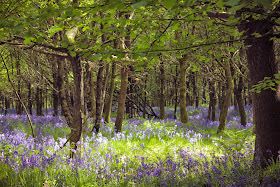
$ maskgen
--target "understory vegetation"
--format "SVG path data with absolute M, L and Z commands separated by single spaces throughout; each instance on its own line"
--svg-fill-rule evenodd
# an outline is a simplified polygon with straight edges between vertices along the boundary
M 13 114 L 5 115 L 0 115 L 0 186 L 42 186 L 46 187 L 65 186 L 200 186 L 280 186 L 280 171 L 279 164 L 272 163 L 265 169 L 261 168 L 257 160 L 253 160 L 254 154 L 253 150 L 255 138 L 253 132 L 251 106 L 245 106 L 248 122 L 246 127 L 241 126 L 238 111 L 233 106 L 229 108 L 226 128 L 223 134 L 216 135 L 216 132 L 219 122 L 207 120 L 208 108 L 200 106 L 197 108 L 188 106 L 190 125 L 186 125 L 175 119 L 171 108 L 166 108 L 166 120 L 136 118 L 124 120 L 123 130 L 120 134 L 113 131 L 115 118 L 112 118 L 109 124 L 102 123 L 100 131 L 97 135 L 90 132 L 93 119 L 89 119 L 85 125 L 83 135 L 74 158 L 69 157 L 69 145 L 64 146 L 70 132 L 63 117 L 43 116 L 31 116 L 35 128 L 36 140 L 32 138 L 31 133 L 26 116 Z

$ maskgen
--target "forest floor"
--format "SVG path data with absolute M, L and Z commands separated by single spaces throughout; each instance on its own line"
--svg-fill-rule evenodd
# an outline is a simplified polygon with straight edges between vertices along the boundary
M 188 106 L 190 125 L 182 124 L 179 120 L 173 119 L 173 109 L 166 108 L 166 120 L 136 118 L 124 120 L 122 133 L 113 133 L 115 117 L 109 125 L 102 122 L 100 134 L 88 133 L 92 125 L 92 119 L 89 120 L 78 149 L 73 159 L 69 158 L 69 146 L 63 147 L 70 130 L 62 117 L 54 117 L 50 115 L 30 117 L 35 127 L 36 140 L 32 138 L 31 133 L 26 116 L 13 114 L 0 115 L 0 186 L 41 186 L 45 187 L 64 186 L 169 186 L 280 186 L 280 168 L 278 163 L 272 163 L 266 169 L 262 169 L 257 162 L 253 160 L 255 138 L 252 132 L 252 106 L 246 106 L 247 120 L 247 127 L 241 127 L 239 113 L 233 106 L 229 108 L 226 129 L 223 134 L 216 134 L 219 122 L 207 120 L 207 108 L 201 106 L 197 108 Z M 215 118 L 219 118 L 219 112 Z

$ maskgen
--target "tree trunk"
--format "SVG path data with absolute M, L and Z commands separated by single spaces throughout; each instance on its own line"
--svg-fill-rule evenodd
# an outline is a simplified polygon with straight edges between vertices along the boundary
M 164 67 L 163 62 L 161 62 L 160 67 L 160 99 L 159 97 L 160 101 L 160 119 L 164 119 L 165 115 L 165 95 L 164 91 L 165 87 L 165 82 Z
M 18 82 L 17 83 L 17 91 L 19 95 L 20 98 L 22 98 L 21 82 L 21 76 L 20 63 L 19 59 L 16 59 L 16 63 L 17 75 Z M 16 103 L 16 112 L 18 115 L 22 115 L 23 109 L 20 101 L 18 100 Z
M 177 119 L 177 110 L 178 96 L 177 89 L 178 91 L 177 86 L 177 81 L 178 71 L 178 67 L 176 64 L 175 70 L 174 85 L 175 92 L 174 107 L 174 119 Z
M 103 84 L 104 70 L 104 66 L 101 66 L 98 71 L 97 79 L 96 94 L 96 116 L 93 129 L 91 130 L 94 131 L 94 129 L 97 134 L 99 131 L 101 121 L 102 113 L 102 103 L 103 105 L 102 96 Z
M 28 107 L 30 115 L 32 115 L 32 90 L 31 83 L 28 83 Z
M 181 122 L 189 124 L 188 114 L 187 114 L 186 97 L 186 64 L 186 55 L 184 55 L 180 60 L 179 58 L 180 68 L 180 110 Z
M 90 66 L 89 71 L 89 79 L 90 83 L 89 81 L 90 87 L 90 96 L 91 116 L 94 117 L 96 116 L 96 103 L 95 92 L 94 77 L 94 70 L 92 66 Z
M 278 158 L 280 147 L 280 106 L 279 97 L 275 96 L 279 94 L 279 85 L 277 91 L 277 92 L 270 89 L 262 90 L 261 93 L 252 93 L 253 113 L 253 119 L 255 126 L 256 137 L 255 142 L 255 159 L 260 160 L 262 166 L 264 167 L 268 165 L 268 159 L 273 159 L 275 162 Z M 274 42 L 267 33 L 273 32 L 273 26 L 271 20 L 261 19 L 256 20 L 251 16 L 242 22 L 239 28 L 248 37 L 245 41 L 247 59 L 250 75 L 251 85 L 255 85 L 266 77 L 273 77 L 274 74 L 278 73 L 278 68 L 275 59 L 274 46 Z M 255 37 L 251 35 L 255 33 L 259 34 L 263 37 Z M 265 10 L 259 9 L 261 13 Z
M 53 85 L 54 89 L 52 90 L 53 94 L 53 116 L 57 116 L 58 115 L 59 99 L 59 93 L 57 92 L 58 88 L 57 83 L 57 67 L 55 63 L 53 63 L 52 66 L 53 81 Z
M 193 98 L 193 105 L 196 107 L 198 107 L 199 103 L 198 92 L 197 93 L 196 78 L 196 72 L 191 72 L 191 81 L 193 88 L 193 96 L 192 94 Z
M 43 116 L 43 109 L 42 94 L 42 89 L 38 86 L 36 89 L 36 114 L 39 116 Z
M 117 116 L 115 124 L 115 128 L 116 132 L 121 132 L 123 119 L 124 118 L 125 108 L 125 103 L 127 91 L 128 81 L 128 74 L 125 66 L 123 66 L 121 70 L 121 86 L 119 98 L 118 105 Z
M 61 111 L 65 118 L 68 126 L 71 127 L 71 125 L 73 122 L 72 116 L 72 112 L 71 110 L 72 106 L 70 104 L 70 107 L 68 102 L 67 102 L 65 86 L 64 77 L 65 71 L 64 67 L 65 59 L 63 58 L 59 58 L 55 59 L 57 60 L 58 71 L 57 78 L 57 84 L 59 92 L 59 96 L 61 105 Z
M 46 115 L 48 115 L 48 89 L 46 85 L 45 90 L 45 103 Z
M 80 141 L 81 136 L 83 127 L 82 122 L 82 115 L 84 107 L 83 106 L 84 97 L 83 96 L 83 77 L 81 61 L 80 61 L 79 57 L 73 57 L 75 58 L 70 58 L 73 73 L 74 81 L 74 94 L 73 101 L 74 99 L 73 119 L 73 123 L 71 124 L 70 143 L 72 149 L 76 150 L 77 148 L 77 142 Z M 73 157 L 74 153 L 73 151 L 70 156 Z
M 111 79 L 110 83 L 109 94 L 107 99 L 105 115 L 105 120 L 103 120 L 107 123 L 110 123 L 111 112 L 113 97 L 115 86 L 116 69 L 116 62 L 113 62 L 112 64 Z
M 247 123 L 246 120 L 246 115 L 244 105 L 243 96 L 242 98 L 242 93 L 244 85 L 243 82 L 243 78 L 241 77 L 239 77 L 239 80 L 237 88 L 235 88 L 235 95 L 239 111 L 239 112 L 241 119 L 241 125 L 245 127 Z
M 214 121 L 216 120 L 216 92 L 215 83 L 211 83 L 210 89 L 212 90 L 211 92 L 211 96 L 212 100 L 211 105 L 212 112 L 211 113 L 211 120 Z
M 145 78 L 143 94 L 144 99 L 143 108 L 143 118 L 147 117 L 146 116 L 146 112 L 147 98 L 146 90 L 147 88 L 147 84 L 148 74 L 146 74 Z
M 230 103 L 232 92 L 234 88 L 234 85 L 230 69 L 230 63 L 226 61 L 223 67 L 225 71 L 225 73 L 227 84 L 227 90 L 226 90 L 224 99 L 222 107 L 220 114 L 219 123 L 220 121 L 219 126 L 217 132 L 218 133 L 219 133 L 225 129 L 226 121 L 228 112 L 228 108 Z

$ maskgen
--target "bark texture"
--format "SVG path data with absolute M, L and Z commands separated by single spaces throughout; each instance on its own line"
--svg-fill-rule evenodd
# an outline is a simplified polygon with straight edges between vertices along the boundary
M 181 122 L 183 123 L 187 123 L 188 125 L 189 121 L 187 112 L 186 97 L 186 64 L 186 55 L 184 55 L 183 58 L 179 59 L 180 67 L 180 103 L 180 110 Z
M 117 116 L 115 124 L 115 128 L 116 132 L 120 132 L 122 128 L 122 124 L 124 116 L 125 110 L 125 103 L 127 91 L 128 81 L 128 75 L 125 65 L 121 70 L 121 86 L 119 98 L 118 105 Z
M 266 166 L 268 159 L 274 158 L 274 160 L 278 159 L 278 152 L 280 149 L 280 105 L 279 98 L 276 97 L 276 91 L 269 89 L 265 90 L 262 90 L 261 93 L 252 93 L 253 112 L 256 136 L 255 143 L 255 159 L 260 160 L 262 166 Z M 275 59 L 274 46 L 274 42 L 269 34 L 273 31 L 273 27 L 272 22 L 266 19 L 262 20 L 255 20 L 251 16 L 239 26 L 240 31 L 245 31 L 244 35 L 248 37 L 245 41 L 247 60 L 249 68 L 249 72 L 251 81 L 251 85 L 255 85 L 266 77 L 271 77 L 278 72 L 278 70 Z M 251 35 L 254 33 L 258 33 L 263 37 L 257 37 Z M 257 10 L 263 14 L 265 10 Z

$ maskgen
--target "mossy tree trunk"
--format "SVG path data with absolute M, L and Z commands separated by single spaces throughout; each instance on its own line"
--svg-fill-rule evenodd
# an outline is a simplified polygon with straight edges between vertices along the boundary
M 230 104 L 231 97 L 234 87 L 233 79 L 231 74 L 230 65 L 229 61 L 224 60 L 226 61 L 224 61 L 225 64 L 223 66 L 225 73 L 226 80 L 227 84 L 227 90 L 225 92 L 224 100 L 222 106 L 221 113 L 220 111 L 219 126 L 217 132 L 218 133 L 222 132 L 225 128 L 227 117 L 229 104 Z

